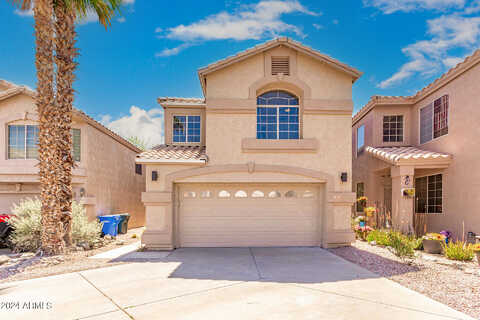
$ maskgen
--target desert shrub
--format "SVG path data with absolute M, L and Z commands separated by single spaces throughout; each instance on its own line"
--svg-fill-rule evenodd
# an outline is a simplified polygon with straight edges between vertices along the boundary
M 389 246 L 390 244 L 388 236 L 388 231 L 380 230 L 372 230 L 367 236 L 367 241 L 370 242 L 375 241 L 377 245 Z
M 410 240 L 412 243 L 414 251 L 415 250 L 423 250 L 423 240 L 420 236 L 420 238 L 411 237 Z
M 447 244 L 443 244 L 444 251 L 444 255 L 449 259 L 453 260 L 466 261 L 470 261 L 473 259 L 474 255 L 474 250 L 472 245 L 466 243 L 461 241 L 458 241 L 454 242 L 452 241 Z
M 414 257 L 414 244 L 408 237 L 397 231 L 389 231 L 387 237 L 388 237 L 389 245 L 392 249 L 393 253 L 401 259 L 412 258 Z
M 41 201 L 38 199 L 24 199 L 18 204 L 14 204 L 12 212 L 15 216 L 10 221 L 14 229 L 10 237 L 10 239 L 16 251 L 22 252 L 27 251 L 36 251 L 41 245 Z M 96 221 L 89 222 L 86 215 L 85 209 L 79 204 L 74 201 L 72 205 L 72 240 L 74 244 L 85 242 L 92 246 L 100 241 L 101 229 L 101 224 Z

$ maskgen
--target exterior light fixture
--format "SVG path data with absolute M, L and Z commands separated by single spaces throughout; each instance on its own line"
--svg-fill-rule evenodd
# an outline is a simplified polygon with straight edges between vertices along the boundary
M 347 172 L 342 172 L 341 174 L 341 178 L 340 176 L 342 182 L 347 182 L 348 178 L 347 180 L 348 177 Z

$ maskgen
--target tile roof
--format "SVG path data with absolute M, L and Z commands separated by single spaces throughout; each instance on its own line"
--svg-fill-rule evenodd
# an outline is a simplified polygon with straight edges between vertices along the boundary
M 205 99 L 203 98 L 193 98 L 173 97 L 159 97 L 158 99 L 157 97 L 157 102 L 161 105 L 169 106 L 172 105 L 177 105 L 186 106 L 184 105 L 200 106 L 205 105 Z
M 407 146 L 403 147 L 375 147 L 366 146 L 366 152 L 379 159 L 390 163 L 395 165 L 404 164 L 414 164 L 420 162 L 436 162 L 447 163 L 451 162 L 452 158 L 450 154 L 443 153 L 439 153 L 431 151 L 424 150 L 414 147 Z
M 397 103 L 410 104 L 416 103 L 432 92 L 453 80 L 457 77 L 477 64 L 480 63 L 480 49 L 479 49 L 469 56 L 438 78 L 428 85 L 411 96 L 372 96 L 367 104 L 364 106 L 354 115 L 352 123 L 354 124 L 358 121 L 373 108 L 376 104 L 383 103 L 391 103 L 387 100 L 397 100 Z
M 147 161 L 147 162 L 151 161 L 155 162 L 157 160 L 160 162 L 208 162 L 208 157 L 206 153 L 206 146 L 197 146 L 167 145 L 163 144 L 154 147 L 150 150 L 140 153 L 137 157 L 138 162 Z

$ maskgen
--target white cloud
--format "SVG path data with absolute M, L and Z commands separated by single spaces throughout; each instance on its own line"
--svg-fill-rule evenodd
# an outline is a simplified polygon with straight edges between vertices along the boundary
M 339 20 L 335 19 L 332 21 L 333 24 L 338 25 L 339 24 Z
M 443 71 L 447 68 L 450 68 L 463 60 L 463 56 L 468 55 L 480 45 L 480 17 L 476 16 L 466 16 L 462 14 L 454 13 L 455 14 L 446 15 L 427 21 L 428 29 L 427 33 L 432 37 L 428 40 L 422 40 L 407 46 L 401 50 L 409 59 L 396 73 L 389 78 L 381 82 L 378 86 L 381 88 L 387 88 L 397 84 L 417 74 L 428 76 Z M 462 52 L 461 57 L 458 57 L 458 52 Z
M 300 36 L 303 36 L 301 29 L 295 26 L 282 21 L 281 17 L 286 14 L 297 13 L 317 16 L 318 14 L 310 11 L 296 0 L 262 0 L 256 4 L 250 5 L 243 5 L 237 11 L 230 13 L 224 11 L 207 17 L 199 21 L 186 25 L 182 24 L 165 30 L 163 37 L 170 39 L 178 40 L 188 43 L 202 41 L 231 39 L 236 40 L 259 39 L 267 37 L 274 37 L 283 32 L 292 32 Z M 168 53 L 179 52 L 186 47 L 166 49 Z M 163 31 L 160 27 L 156 33 Z
M 184 43 L 176 47 L 170 48 L 166 48 L 162 50 L 162 51 L 155 54 L 156 57 L 165 57 L 169 56 L 176 55 L 182 51 L 193 45 L 193 43 Z
M 33 10 L 31 7 L 29 10 L 25 10 L 15 9 L 14 13 L 17 15 L 25 17 L 32 17 L 33 15 Z
M 122 23 L 126 22 L 126 18 L 124 17 L 119 17 L 117 20 L 117 22 Z
M 324 28 L 324 26 L 316 23 L 314 23 L 313 26 L 316 30 L 319 30 Z
M 386 14 L 390 14 L 401 11 L 404 12 L 408 12 L 422 10 L 437 10 L 441 11 L 452 8 L 464 8 L 466 0 L 363 0 L 364 6 L 371 6 L 377 8 Z
M 142 109 L 136 106 L 130 106 L 129 115 L 124 116 L 114 120 L 113 121 L 111 115 L 104 115 L 100 117 L 100 122 L 113 131 L 126 138 L 133 136 L 135 136 L 143 140 L 150 147 L 164 142 L 164 119 L 163 110 L 158 108 L 147 110 Z

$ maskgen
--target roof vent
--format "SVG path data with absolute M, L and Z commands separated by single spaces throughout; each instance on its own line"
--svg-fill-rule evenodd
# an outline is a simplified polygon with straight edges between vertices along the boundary
M 289 76 L 290 74 L 289 61 L 289 57 L 271 57 L 271 71 L 272 75 L 274 75 L 281 74 Z

